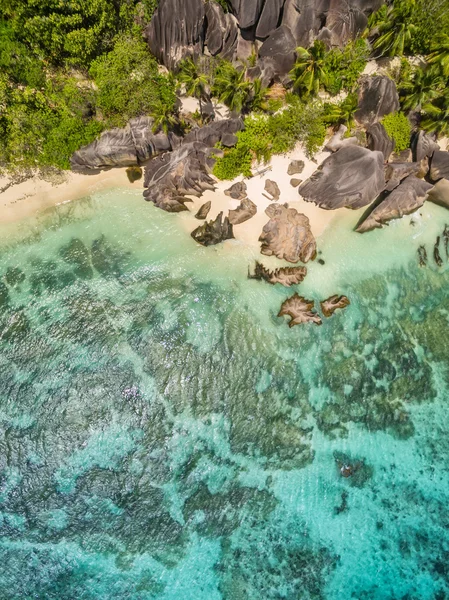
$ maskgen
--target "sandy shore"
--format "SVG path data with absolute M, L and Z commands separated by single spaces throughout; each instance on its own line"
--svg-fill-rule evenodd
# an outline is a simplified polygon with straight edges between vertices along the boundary
M 20 220 L 34 214 L 40 210 L 69 201 L 84 197 L 106 189 L 117 187 L 131 187 L 136 188 L 142 186 L 142 181 L 131 184 L 127 177 L 125 168 L 111 170 L 89 175 L 67 172 L 63 172 L 59 175 L 44 179 L 37 174 L 33 177 L 21 183 L 11 185 L 0 194 L 0 223 L 9 223 Z M 5 188 L 10 182 L 9 177 L 0 177 L 0 189 Z

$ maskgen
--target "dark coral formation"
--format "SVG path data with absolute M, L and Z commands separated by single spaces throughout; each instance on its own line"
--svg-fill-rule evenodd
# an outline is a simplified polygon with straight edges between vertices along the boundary
M 302 266 L 296 267 L 282 267 L 271 271 L 265 267 L 262 263 L 256 261 L 254 273 L 247 276 L 251 279 L 263 280 L 273 285 L 278 283 L 287 287 L 301 283 L 307 274 L 307 268 Z
M 234 238 L 233 227 L 227 216 L 223 220 L 223 214 L 221 211 L 217 216 L 215 220 L 208 221 L 194 230 L 191 235 L 197 242 L 204 246 L 215 245 L 225 240 Z

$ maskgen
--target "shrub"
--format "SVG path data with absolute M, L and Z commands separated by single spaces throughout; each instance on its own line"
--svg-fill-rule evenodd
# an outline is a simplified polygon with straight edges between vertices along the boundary
M 344 89 L 349 92 L 353 91 L 360 75 L 363 71 L 366 65 L 370 51 L 367 42 L 363 39 L 359 39 L 348 43 L 344 49 L 335 48 L 330 50 L 325 57 L 325 69 L 327 76 L 324 87 L 331 95 L 336 95 Z
M 395 151 L 399 152 L 410 147 L 411 125 L 404 113 L 398 112 L 400 113 L 392 113 L 386 116 L 382 119 L 382 123 L 388 135 L 395 143 Z

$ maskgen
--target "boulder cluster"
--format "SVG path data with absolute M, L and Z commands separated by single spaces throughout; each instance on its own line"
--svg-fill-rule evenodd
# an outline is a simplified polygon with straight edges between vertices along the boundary
M 383 4 L 383 0 L 337 0 L 318 2 L 307 0 L 229 0 L 229 13 L 216 0 L 160 0 L 156 12 L 144 32 L 151 51 L 163 65 L 174 71 L 182 60 L 188 57 L 196 58 L 202 55 L 217 56 L 230 60 L 246 59 L 256 51 L 257 61 L 251 72 L 252 78 L 261 77 L 267 84 L 276 77 L 282 79 L 291 69 L 295 60 L 295 51 L 298 46 L 309 47 L 317 38 L 330 46 L 343 46 L 365 29 L 369 15 Z

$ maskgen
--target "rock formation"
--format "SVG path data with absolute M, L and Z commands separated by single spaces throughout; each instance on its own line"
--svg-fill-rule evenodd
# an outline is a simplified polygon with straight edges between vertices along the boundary
M 359 145 L 358 137 L 353 137 L 345 138 L 344 136 L 348 128 L 344 125 L 340 125 L 338 130 L 330 139 L 324 148 L 329 151 L 334 152 L 346 146 Z
M 262 242 L 261 253 L 269 256 L 274 255 L 289 262 L 294 263 L 299 261 L 306 262 L 316 257 L 316 243 L 310 227 L 309 220 L 306 216 L 297 212 L 296 209 L 288 208 L 288 204 L 281 205 L 273 204 L 268 206 L 265 212 L 270 220 L 264 227 L 261 235 L 258 240 Z
M 278 314 L 279 317 L 286 315 L 290 316 L 289 327 L 304 323 L 311 322 L 321 326 L 322 322 L 321 318 L 313 309 L 314 305 L 314 301 L 308 300 L 296 293 L 285 301 L 284 301 Z
M 433 188 L 429 190 L 427 199 L 437 204 L 446 208 L 449 208 L 449 179 L 442 178 L 438 181 Z
M 299 186 L 303 181 L 302 179 L 292 178 L 290 181 L 290 185 L 295 188 Z
M 223 218 L 223 214 L 221 211 L 217 216 L 215 220 L 207 222 L 195 229 L 190 235 L 199 243 L 204 246 L 215 245 L 225 240 L 234 238 L 232 225 L 227 217 Z
M 289 176 L 300 174 L 303 172 L 305 165 L 304 161 L 300 160 L 294 160 L 289 164 L 287 172 Z
M 368 148 L 373 151 L 380 151 L 384 155 L 384 159 L 388 160 L 395 147 L 395 142 L 388 135 L 382 123 L 378 122 L 370 126 L 366 131 L 367 143 Z
M 385 115 L 398 111 L 400 107 L 398 94 L 395 82 L 387 76 L 366 76 L 361 79 L 361 83 L 358 92 L 359 99 L 358 108 L 355 114 L 356 120 L 363 125 L 368 126 L 373 124 L 380 120 Z
M 244 198 L 240 203 L 236 210 L 230 210 L 228 216 L 229 220 L 232 225 L 237 225 L 247 221 L 254 216 L 257 212 L 257 208 L 256 204 L 252 202 L 249 198 Z
M 440 236 L 438 236 L 435 243 L 434 248 L 433 254 L 434 260 L 438 267 L 441 267 L 443 263 L 440 253 L 439 249 L 440 241 Z
M 338 296 L 339 295 L 334 295 L 320 303 L 321 309 L 324 316 L 328 317 L 332 316 L 334 312 L 338 309 L 343 309 L 350 305 L 350 301 L 347 297 L 342 295 Z
M 371 203 L 383 190 L 385 186 L 384 169 L 384 158 L 382 152 L 374 152 L 358 146 L 348 146 L 339 150 L 327 158 L 312 176 L 299 187 L 299 193 L 306 201 L 313 202 L 322 208 L 329 210 L 345 207 L 355 209 L 363 207 Z
M 287 287 L 301 283 L 304 279 L 307 273 L 307 268 L 302 266 L 296 267 L 286 267 L 278 268 L 273 271 L 271 271 L 264 267 L 260 262 L 256 261 L 254 274 L 249 274 L 248 278 L 252 279 L 263 280 L 273 285 L 277 283 Z
M 439 149 L 439 147 L 432 135 L 425 132 L 421 130 L 413 139 L 412 141 L 413 161 L 419 162 L 425 158 L 431 157 L 433 153 Z
M 438 150 L 433 153 L 430 164 L 430 178 L 436 182 L 443 178 L 448 179 L 449 181 L 449 152 L 445 151 Z
M 417 178 L 413 175 L 409 175 L 391 192 L 387 196 L 369 215 L 356 229 L 357 232 L 362 233 L 377 228 L 381 227 L 389 221 L 411 213 L 423 205 L 428 192 L 432 187 L 432 185 L 423 180 Z
M 391 191 L 399 185 L 403 179 L 410 175 L 414 175 L 420 178 L 426 174 L 422 172 L 421 164 L 416 162 L 411 162 L 399 163 L 393 162 L 387 164 L 385 168 L 386 191 Z
M 427 260 L 428 260 L 427 256 L 427 252 L 425 246 L 422 245 L 418 247 L 418 252 L 419 266 L 422 267 L 427 265 Z
M 211 201 L 206 201 L 200 208 L 194 217 L 200 220 L 205 220 L 211 208 Z
M 238 182 L 234 184 L 228 189 L 224 193 L 228 196 L 234 199 L 243 200 L 247 195 L 247 185 L 243 180 L 242 182 Z
M 280 197 L 280 190 L 278 184 L 274 181 L 267 179 L 265 183 L 265 191 L 271 196 L 270 200 L 274 201 L 278 201 Z

